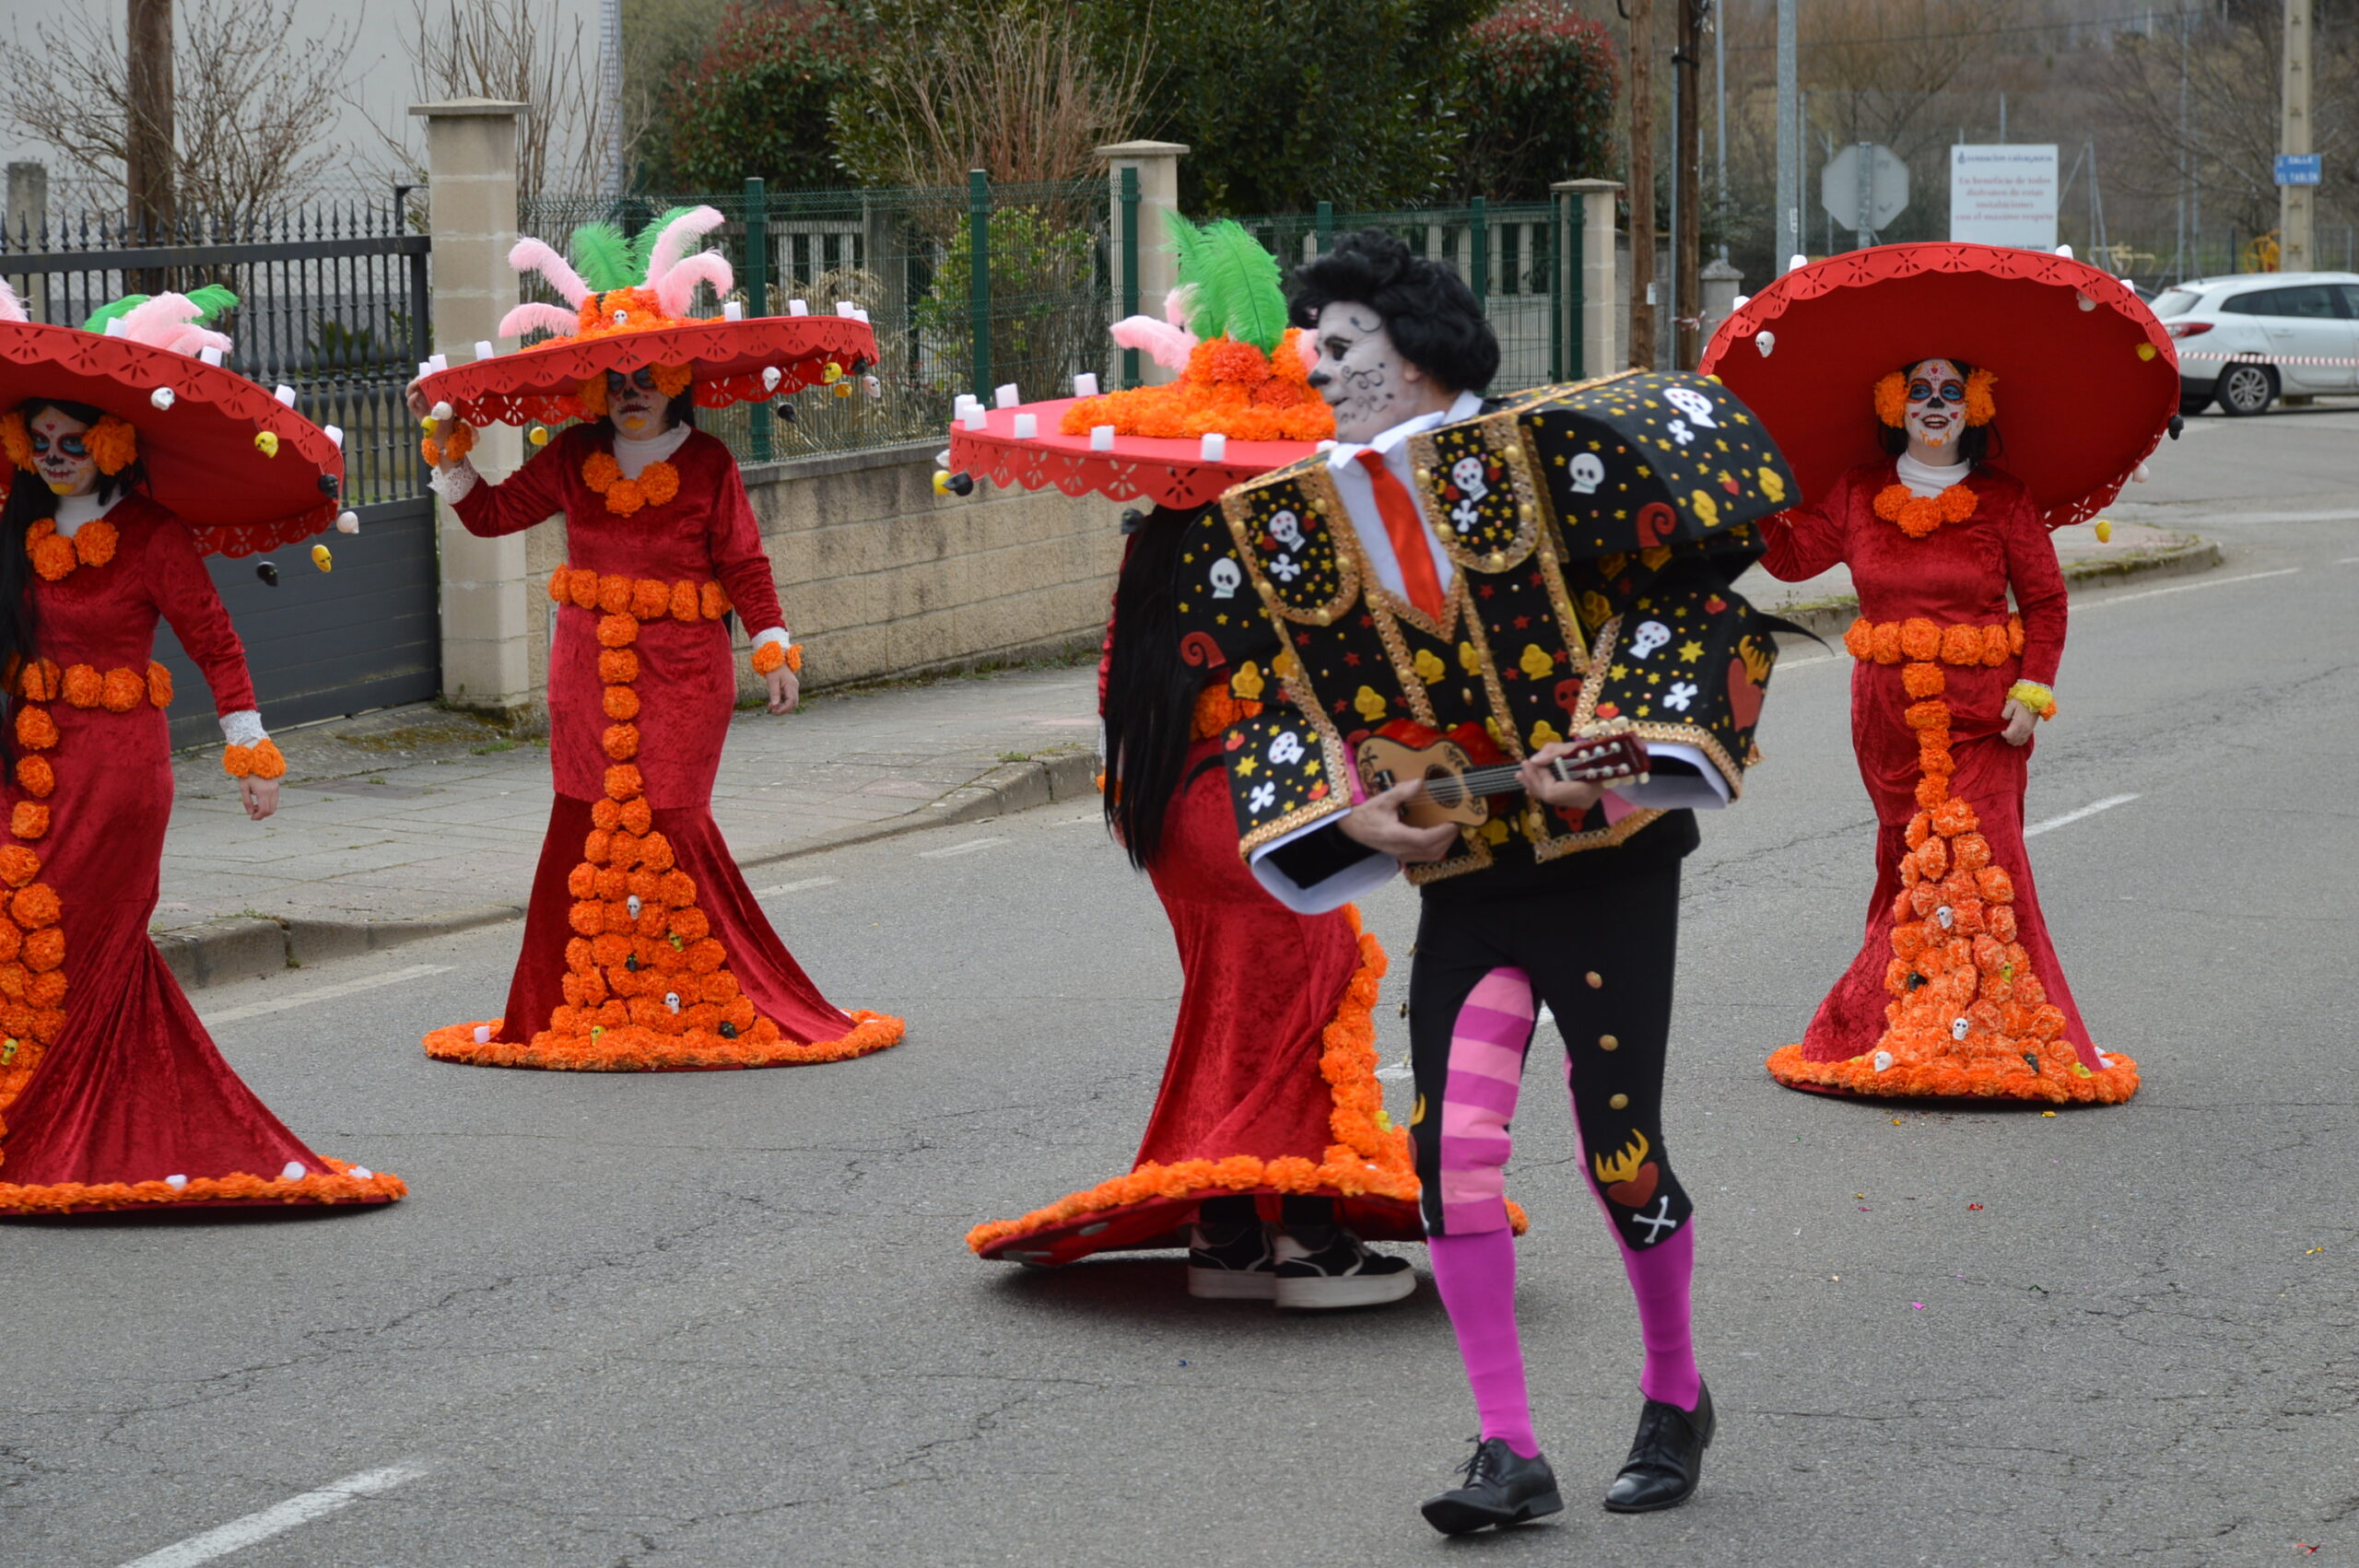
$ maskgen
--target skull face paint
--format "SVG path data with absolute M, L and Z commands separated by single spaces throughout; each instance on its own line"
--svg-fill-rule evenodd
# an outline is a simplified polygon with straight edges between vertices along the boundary
M 626 438 L 648 440 L 669 428 L 668 400 L 656 387 L 654 368 L 643 367 L 628 374 L 615 370 L 606 371 L 607 406 L 616 429 Z
M 53 494 L 62 497 L 89 494 L 98 481 L 98 463 L 84 443 L 90 427 L 53 407 L 46 407 L 28 422 L 35 472 Z
M 1453 395 L 1402 357 L 1379 312 L 1367 305 L 1337 300 L 1320 310 L 1316 328 L 1318 357 L 1307 381 L 1332 409 L 1338 440 L 1360 445 L 1402 421 L 1448 407 Z
M 1938 466 L 1958 462 L 1954 450 L 1957 439 L 1966 428 L 1966 374 L 1952 361 L 1930 358 L 1912 367 L 1908 372 L 1904 426 L 1914 453 Z

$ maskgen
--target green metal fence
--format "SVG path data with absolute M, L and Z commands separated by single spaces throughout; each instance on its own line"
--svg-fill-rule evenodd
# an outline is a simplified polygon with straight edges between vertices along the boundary
M 1136 170 L 1123 170 L 1119 186 L 1101 178 L 1048 185 L 994 185 L 977 171 L 965 188 L 773 193 L 753 179 L 735 193 L 614 198 L 541 197 L 523 204 L 521 229 L 561 245 L 576 224 L 606 219 L 634 232 L 671 206 L 706 203 L 724 214 L 725 226 L 707 241 L 730 256 L 748 313 L 782 313 L 793 298 L 824 314 L 848 301 L 866 310 L 878 336 L 881 361 L 874 380 L 808 391 L 791 399 L 791 423 L 762 404 L 701 413 L 700 421 L 748 462 L 863 449 L 941 437 L 960 392 L 990 401 L 996 387 L 1013 383 L 1026 400 L 1065 395 L 1075 373 L 1095 373 L 1107 387 L 1140 384 L 1139 354 L 1114 348 L 1106 327 L 1120 315 L 1161 312 L 1162 300 L 1140 298 L 1138 257 L 1167 241 L 1139 196 Z M 1483 303 L 1502 344 L 1502 367 L 1492 391 L 1508 392 L 1572 378 L 1579 362 L 1578 286 L 1577 215 L 1552 203 L 1487 204 L 1479 199 L 1462 206 L 1389 212 L 1316 211 L 1242 219 L 1287 271 L 1331 247 L 1336 235 L 1373 227 L 1397 233 L 1417 252 L 1455 267 Z
M 523 203 L 520 228 L 561 245 L 575 225 L 603 218 L 633 232 L 671 206 L 705 203 L 724 214 L 725 226 L 707 241 L 729 256 L 748 313 L 783 313 L 796 298 L 819 314 L 849 302 L 867 311 L 879 341 L 880 361 L 873 379 L 807 391 L 790 399 L 791 423 L 768 404 L 701 412 L 698 420 L 748 462 L 865 449 L 943 436 L 959 392 L 989 398 L 995 386 L 1014 381 L 1027 399 L 1064 394 L 1074 373 L 1110 371 L 1109 183 L 1101 179 L 1055 184 L 993 186 L 979 173 L 968 188 L 770 193 L 756 179 L 735 193 L 619 198 L 539 198 Z

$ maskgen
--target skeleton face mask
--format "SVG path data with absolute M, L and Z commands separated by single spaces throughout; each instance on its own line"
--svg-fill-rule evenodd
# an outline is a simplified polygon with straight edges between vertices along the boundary
M 1367 305 L 1338 300 L 1321 309 L 1317 322 L 1318 362 L 1307 380 L 1333 411 L 1338 440 L 1363 444 L 1394 425 L 1448 404 L 1449 398 L 1429 377 L 1402 358 L 1379 313 Z
M 1911 440 L 1940 452 L 1953 446 L 1966 427 L 1966 388 L 1965 373 L 1947 359 L 1929 359 L 1913 366 L 1908 373 L 1904 427 Z
M 54 494 L 62 497 L 86 495 L 93 489 L 98 476 L 98 462 L 84 442 L 90 427 L 50 406 L 28 422 L 35 472 Z

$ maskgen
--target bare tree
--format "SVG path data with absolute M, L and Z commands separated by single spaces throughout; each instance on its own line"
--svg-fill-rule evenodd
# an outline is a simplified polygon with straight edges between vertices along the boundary
M 844 94 L 832 111 L 841 162 L 868 185 L 940 186 L 962 185 L 969 170 L 984 169 L 995 181 L 1031 183 L 1074 180 L 1090 170 L 1096 146 L 1132 135 L 1143 103 L 1147 72 L 1144 48 L 1109 64 L 1097 56 L 1086 21 L 1064 6 L 941 5 L 938 0 L 876 0 L 869 8 L 881 36 L 919 41 L 880 54 L 868 85 Z
M 196 0 L 183 10 L 181 36 L 194 42 L 174 62 L 176 107 L 171 182 L 182 221 L 241 227 L 309 188 L 343 161 L 346 148 L 321 136 L 335 118 L 347 81 L 353 34 L 348 22 L 306 36 L 295 25 L 296 0 Z M 42 69 L 0 73 L 0 112 L 31 138 L 49 144 L 70 174 L 90 186 L 123 190 L 135 138 L 131 65 L 123 35 L 110 16 L 68 7 L 14 38 L 16 58 L 42 60 Z
M 600 139 L 598 73 L 594 44 L 585 44 L 584 29 L 578 18 L 569 29 L 550 25 L 551 6 L 519 0 L 413 0 L 414 31 L 405 41 L 412 63 L 414 88 L 421 102 L 476 97 L 527 103 L 531 110 L 519 127 L 518 180 L 520 196 L 597 191 L 606 155 Z M 397 130 L 377 127 L 388 147 L 408 170 L 423 174 L 404 124 Z

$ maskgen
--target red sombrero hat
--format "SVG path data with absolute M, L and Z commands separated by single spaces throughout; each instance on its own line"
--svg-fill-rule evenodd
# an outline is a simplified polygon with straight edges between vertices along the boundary
M 1787 273 L 1741 306 L 1716 332 L 1700 365 L 1757 413 L 1791 464 L 1805 497 L 1823 496 L 1846 469 L 1884 457 L 1871 391 L 1879 378 L 1918 359 L 1950 357 L 1995 373 L 1998 411 L 1990 461 L 2023 482 L 2051 529 L 2084 521 L 2110 500 L 2172 427 L 2180 396 L 2177 357 L 2165 328 L 2129 287 L 2102 270 L 2062 254 L 1976 244 L 1916 242 L 1841 254 Z
M 700 282 L 725 295 L 734 285 L 734 270 L 717 251 L 688 253 L 687 246 L 725 221 L 717 210 L 705 206 L 673 210 L 628 242 L 612 224 L 585 225 L 571 237 L 572 263 L 539 239 L 522 240 L 510 252 L 511 265 L 541 273 L 573 309 L 530 302 L 511 310 L 499 326 L 502 338 L 545 329 L 558 334 L 512 354 L 486 353 L 468 364 L 437 369 L 420 379 L 421 394 L 467 424 L 556 422 L 601 413 L 600 392 L 583 397 L 583 386 L 611 370 L 629 371 L 650 367 L 685 370 L 699 406 L 717 407 L 795 392 L 865 368 L 878 357 L 874 333 L 863 316 L 823 315 L 700 319 L 688 315 Z
M 183 520 L 204 552 L 241 556 L 301 540 L 334 521 L 345 465 L 337 439 L 290 407 L 291 392 L 274 392 L 201 355 L 226 352 L 229 339 L 200 324 L 215 311 L 236 302 L 224 289 L 132 298 L 91 317 L 105 332 L 29 322 L 12 294 L 0 285 L 0 411 L 13 411 L 31 397 L 50 398 L 98 406 L 133 427 L 151 498 Z M 0 462 L 0 493 L 11 475 Z
M 1060 428 L 1066 413 L 1084 398 L 1046 401 L 986 411 L 975 407 L 952 426 L 947 466 L 962 473 L 1030 489 L 1054 487 L 1070 497 L 1094 493 L 1122 502 L 1143 497 L 1156 505 L 1184 510 L 1209 505 L 1232 486 L 1310 455 L 1317 444 L 1308 440 L 1226 440 L 1222 456 L 1206 457 L 1202 439 L 1116 435 L 1107 449 L 1095 448 L 1090 434 L 1064 435 Z M 1018 435 L 1018 419 L 1029 415 L 1035 434 Z M 970 427 L 979 416 L 983 427 Z

